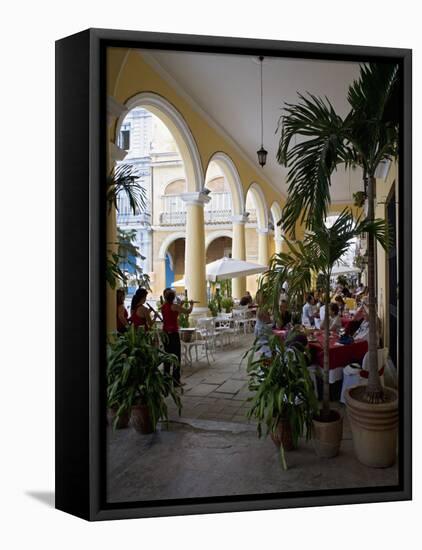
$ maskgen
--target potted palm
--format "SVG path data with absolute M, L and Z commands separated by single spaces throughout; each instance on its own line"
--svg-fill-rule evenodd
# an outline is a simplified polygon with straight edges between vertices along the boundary
M 374 217 L 376 182 L 376 172 L 381 163 L 398 158 L 399 115 L 398 111 L 400 90 L 399 69 L 397 64 L 370 63 L 361 66 L 359 78 L 350 85 L 347 99 L 351 109 L 345 119 L 338 115 L 330 102 L 310 94 L 306 97 L 300 94 L 298 104 L 287 104 L 280 121 L 282 128 L 277 158 L 280 163 L 288 167 L 287 181 L 289 194 L 283 213 L 282 223 L 285 230 L 293 228 L 300 219 L 309 230 L 326 218 L 330 203 L 331 175 L 340 164 L 347 168 L 358 167 L 362 170 L 363 191 L 367 198 L 367 221 L 372 222 Z M 369 378 L 367 387 L 350 389 L 346 399 L 354 437 L 355 450 L 359 459 L 367 465 L 378 466 L 387 466 L 395 461 L 395 446 L 393 442 L 396 438 L 398 410 L 397 392 L 389 388 L 383 388 L 378 374 L 377 351 L 375 264 L 375 236 L 368 233 L 368 259 L 369 359 Z M 380 418 L 387 429 L 379 431 Z
M 365 233 L 373 234 L 382 245 L 386 246 L 388 235 L 387 226 L 383 220 L 375 220 L 371 222 L 359 218 L 355 220 L 351 211 L 345 209 L 338 217 L 334 224 L 330 227 L 314 224 L 313 230 L 306 235 L 303 242 L 293 243 L 286 239 L 289 251 L 275 255 L 271 261 L 269 270 L 263 276 L 260 288 L 266 300 L 271 306 L 277 321 L 280 314 L 278 303 L 281 287 L 286 280 L 289 285 L 289 298 L 295 300 L 303 295 L 310 288 L 312 271 L 319 273 L 324 284 L 325 308 L 328 313 L 330 297 L 330 281 L 333 268 L 340 260 L 355 237 Z M 321 411 L 313 418 L 313 438 L 315 450 L 319 457 L 332 457 L 337 455 L 340 447 L 342 436 L 342 418 L 338 412 L 330 408 L 329 385 L 329 371 L 330 367 L 329 348 L 329 324 L 325 322 L 324 329 L 323 397 Z
M 131 423 L 136 430 L 142 433 L 150 433 L 155 431 L 159 420 L 168 421 L 168 414 L 166 398 L 170 396 L 181 412 L 180 389 L 174 385 L 173 377 L 158 369 L 163 362 L 172 363 L 178 361 L 176 357 L 161 350 L 159 344 L 159 339 L 166 336 L 157 330 L 145 331 L 143 327 L 135 328 L 132 324 L 125 333 L 110 338 L 108 349 L 107 376 L 107 388 L 108 402 L 117 404 L 115 427 L 120 418 L 131 411 Z
M 317 409 L 317 404 L 312 381 L 308 372 L 306 352 L 298 346 L 287 347 L 277 336 L 270 336 L 268 341 L 269 353 L 260 354 L 262 345 L 257 340 L 245 355 L 248 359 L 247 371 L 249 376 L 249 389 L 256 393 L 251 399 L 251 407 L 247 414 L 248 418 L 255 418 L 258 422 L 257 426 L 258 436 L 262 437 L 262 424 L 266 425 L 266 435 L 270 434 L 273 441 L 280 450 L 280 458 L 283 469 L 288 469 L 284 452 L 297 448 L 299 437 L 305 435 L 310 438 L 312 419 Z
M 228 296 L 224 296 L 221 300 L 221 307 L 224 309 L 226 313 L 230 313 L 231 312 L 233 308 L 234 302 L 232 298 Z

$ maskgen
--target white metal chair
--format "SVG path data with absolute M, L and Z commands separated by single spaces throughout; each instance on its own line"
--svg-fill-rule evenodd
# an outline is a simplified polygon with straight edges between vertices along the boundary
M 195 358 L 197 362 L 203 358 L 206 358 L 208 365 L 210 365 L 209 355 L 208 352 L 210 351 L 209 344 L 207 339 L 201 338 L 201 334 L 197 331 L 189 342 L 181 341 L 182 355 L 184 360 L 184 364 L 188 366 L 192 366 L 193 364 L 192 350 L 196 351 L 195 352 Z
M 242 307 L 234 308 L 232 312 L 233 318 L 233 319 L 236 323 L 239 333 L 243 331 L 244 335 L 245 333 L 246 335 L 249 323 L 249 322 L 247 318 L 247 305 L 246 307 Z
M 222 339 L 226 338 L 226 344 L 230 344 L 237 339 L 238 335 L 238 329 L 237 320 L 234 318 L 232 313 L 228 313 L 222 314 L 216 319 L 220 326 L 214 328 L 217 335 L 221 335 Z

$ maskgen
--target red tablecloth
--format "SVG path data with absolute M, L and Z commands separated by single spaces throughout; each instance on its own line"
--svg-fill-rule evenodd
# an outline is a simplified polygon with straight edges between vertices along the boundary
M 357 362 L 361 363 L 368 349 L 368 344 L 366 340 L 355 341 L 353 344 L 337 345 L 338 339 L 337 337 L 331 337 L 329 348 L 330 370 L 345 366 L 351 363 Z M 316 342 L 309 342 L 309 345 L 314 361 L 322 367 L 323 365 L 323 333 L 314 333 L 318 341 Z
M 345 316 L 344 315 L 341 319 L 342 327 L 347 330 L 349 325 L 352 320 L 353 322 L 353 317 Z
M 287 332 L 287 330 L 277 329 L 273 329 L 272 333 L 278 336 L 283 340 L 285 339 Z

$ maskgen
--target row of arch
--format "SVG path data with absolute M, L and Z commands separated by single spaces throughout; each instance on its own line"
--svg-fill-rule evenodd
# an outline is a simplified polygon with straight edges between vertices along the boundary
M 128 99 L 125 104 L 125 110 L 118 118 L 116 126 L 116 142 L 126 114 L 135 107 L 143 107 L 159 118 L 167 127 L 175 141 L 183 161 L 185 173 L 186 187 L 188 192 L 202 192 L 205 188 L 205 174 L 198 148 L 193 135 L 183 116 L 172 104 L 163 97 L 155 93 L 149 92 L 141 92 Z M 244 215 L 246 211 L 246 197 L 250 192 L 256 209 L 258 230 L 269 230 L 269 214 L 270 212 L 274 223 L 275 238 L 281 238 L 280 230 L 277 224 L 281 217 L 281 206 L 276 201 L 269 207 L 262 189 L 258 183 L 252 181 L 246 191 L 243 185 L 237 169 L 232 159 L 225 152 L 217 151 L 208 161 L 208 167 L 212 162 L 216 163 L 224 175 L 230 189 L 232 197 L 232 207 L 233 215 Z

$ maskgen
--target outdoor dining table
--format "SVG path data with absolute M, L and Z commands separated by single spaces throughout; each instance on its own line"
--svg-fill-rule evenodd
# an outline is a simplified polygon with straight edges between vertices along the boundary
M 343 368 L 347 365 L 353 363 L 362 363 L 364 357 L 368 350 L 368 344 L 366 340 L 357 340 L 349 344 L 341 344 L 337 335 L 330 335 L 329 344 L 329 359 L 330 365 L 329 380 L 330 384 L 341 380 L 343 375 Z M 313 362 L 322 368 L 324 359 L 323 344 L 324 336 L 322 332 L 315 332 L 314 335 L 315 340 L 308 342 L 312 357 Z
M 330 363 L 329 382 L 334 383 L 342 379 L 343 373 L 343 368 L 347 365 L 353 363 L 362 363 L 364 357 L 368 350 L 368 344 L 366 340 L 359 340 L 349 344 L 340 344 L 338 335 L 330 335 L 329 344 L 329 357 Z M 324 356 L 323 347 L 324 335 L 322 331 L 314 331 L 313 336 L 308 336 L 308 345 L 311 352 L 313 364 L 322 368 Z M 273 329 L 273 333 L 282 339 L 286 338 L 287 330 Z

